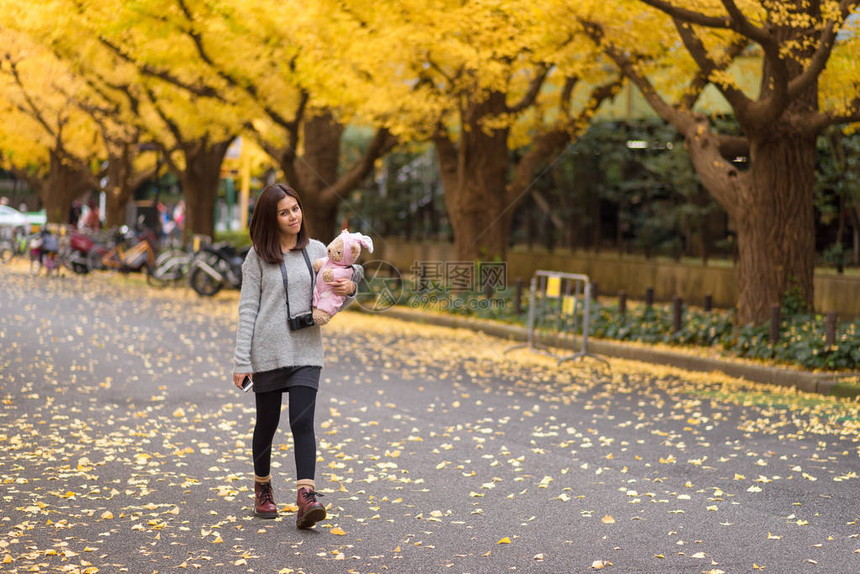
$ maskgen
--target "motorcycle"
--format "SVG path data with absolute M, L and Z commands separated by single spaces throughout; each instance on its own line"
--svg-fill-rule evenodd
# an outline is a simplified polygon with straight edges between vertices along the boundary
M 69 237 L 69 241 L 68 245 L 62 248 L 60 252 L 59 257 L 65 266 L 74 272 L 80 274 L 85 274 L 89 273 L 89 266 L 87 262 L 87 255 L 96 245 L 91 237 L 83 233 L 76 231 L 72 231 Z
M 203 247 L 192 263 L 189 275 L 189 282 L 193 290 L 201 296 L 214 296 L 224 287 L 236 289 L 241 288 L 242 276 L 241 266 L 250 248 L 244 248 L 238 252 L 233 245 L 222 243 Z

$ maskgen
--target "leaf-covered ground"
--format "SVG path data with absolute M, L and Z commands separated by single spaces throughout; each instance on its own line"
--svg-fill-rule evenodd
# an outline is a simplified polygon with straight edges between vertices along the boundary
M 134 278 L 78 277 L 32 280 L 19 267 L 0 267 L 0 480 L 3 484 L 0 524 L 0 570 L 7 572 L 169 572 L 187 570 L 251 572 L 707 572 L 860 572 L 860 404 L 614 359 L 607 368 L 595 362 L 558 365 L 552 359 L 521 350 L 505 353 L 509 343 L 480 333 L 395 321 L 382 316 L 343 312 L 326 329 L 327 362 L 317 406 L 318 484 L 330 517 L 311 531 L 295 530 L 292 449 L 285 412 L 273 454 L 276 498 L 283 516 L 270 522 L 252 517 L 250 440 L 254 417 L 252 397 L 237 391 L 229 382 L 236 309 L 236 293 L 201 300 L 187 289 L 151 291 Z

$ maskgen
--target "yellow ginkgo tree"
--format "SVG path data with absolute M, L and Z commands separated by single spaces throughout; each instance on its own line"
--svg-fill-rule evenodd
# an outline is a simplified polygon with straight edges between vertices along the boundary
M 337 210 L 341 200 L 372 170 L 375 159 L 393 146 L 394 141 L 384 128 L 378 129 L 359 159 L 349 168 L 342 170 L 340 148 L 345 126 L 354 116 L 349 97 L 321 93 L 327 86 L 315 79 L 323 70 L 326 54 L 310 52 L 303 45 L 303 30 L 324 26 L 324 21 L 310 21 L 302 2 L 287 2 L 231 0 L 215 3 L 192 0 L 150 0 L 120 7 L 126 26 L 115 26 L 116 17 L 103 20 L 100 40 L 123 59 L 134 64 L 144 76 L 192 94 L 203 86 L 207 97 L 232 107 L 231 116 L 238 130 L 254 139 L 278 165 L 289 183 L 296 187 L 302 195 L 306 219 L 313 234 L 322 238 L 334 236 Z M 177 66 L 194 68 L 195 83 L 189 85 L 186 74 L 177 74 Z M 152 32 L 157 30 L 174 40 L 154 42 Z M 136 34 L 128 33 L 128 27 L 136 25 Z
M 25 181 L 43 203 L 49 223 L 61 223 L 66 221 L 72 201 L 97 186 L 97 168 L 91 167 L 103 149 L 97 133 L 97 124 L 79 105 L 84 99 L 85 86 L 61 60 L 26 36 L 0 23 L 0 33 L 4 46 L 0 59 L 0 114 L 4 118 L 0 125 L 0 165 Z
M 433 142 L 438 159 L 448 216 L 453 228 L 457 258 L 464 261 L 504 259 L 512 220 L 519 201 L 529 193 L 541 167 L 549 164 L 585 127 L 602 102 L 613 95 L 620 84 L 618 73 L 599 58 L 599 54 L 583 35 L 550 28 L 552 14 L 539 3 L 523 0 L 464 2 L 450 0 L 428 3 L 357 0 L 308 2 L 306 14 L 321 24 L 306 34 L 305 46 L 309 52 L 328 53 L 327 69 L 338 71 L 317 77 L 328 86 L 325 93 L 347 93 L 363 115 L 383 124 L 401 139 Z
M 738 272 L 739 287 L 738 320 L 743 323 L 765 320 L 789 292 L 812 307 L 815 258 L 814 187 L 817 137 L 826 127 L 860 122 L 860 38 L 858 34 L 858 2 L 854 0 L 771 0 L 764 2 L 748 0 L 624 0 L 616 3 L 558 1 L 568 9 L 568 16 L 559 20 L 566 29 L 583 29 L 645 97 L 654 110 L 684 136 L 688 152 L 704 187 L 727 211 L 737 230 L 739 255 Z M 714 86 L 727 102 L 740 129 L 740 134 L 719 134 L 707 119 L 690 105 L 689 93 L 704 83 Z M 749 56 L 759 61 L 760 84 L 751 90 L 737 74 L 731 73 L 724 64 L 747 45 Z
M 182 185 L 186 206 L 185 237 L 195 234 L 214 236 L 216 203 L 223 160 L 230 144 L 241 131 L 241 110 L 237 102 L 219 96 L 219 91 L 226 89 L 224 83 L 212 78 L 196 59 L 194 43 L 177 31 L 170 18 L 182 16 L 168 10 L 164 2 L 115 3 L 108 0 L 86 3 L 75 0 L 43 0 L 55 4 L 63 1 L 72 16 L 60 23 L 74 40 L 71 45 L 66 41 L 65 55 L 76 62 L 99 87 L 106 100 L 114 102 L 122 124 L 132 126 L 138 133 L 139 142 L 158 151 L 161 157 L 177 175 Z M 45 41 L 59 42 L 49 37 Z

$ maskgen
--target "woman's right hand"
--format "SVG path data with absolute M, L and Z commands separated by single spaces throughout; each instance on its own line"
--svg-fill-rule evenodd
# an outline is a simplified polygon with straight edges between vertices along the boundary
M 247 376 L 252 376 L 252 373 L 233 373 L 233 382 L 236 387 L 241 389 L 243 380 Z

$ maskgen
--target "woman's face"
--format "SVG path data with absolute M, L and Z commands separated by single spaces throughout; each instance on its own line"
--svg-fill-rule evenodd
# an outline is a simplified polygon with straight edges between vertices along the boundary
M 292 236 L 297 236 L 301 228 L 302 220 L 302 211 L 294 197 L 287 195 L 278 202 L 277 209 L 278 228 L 281 235 Z

